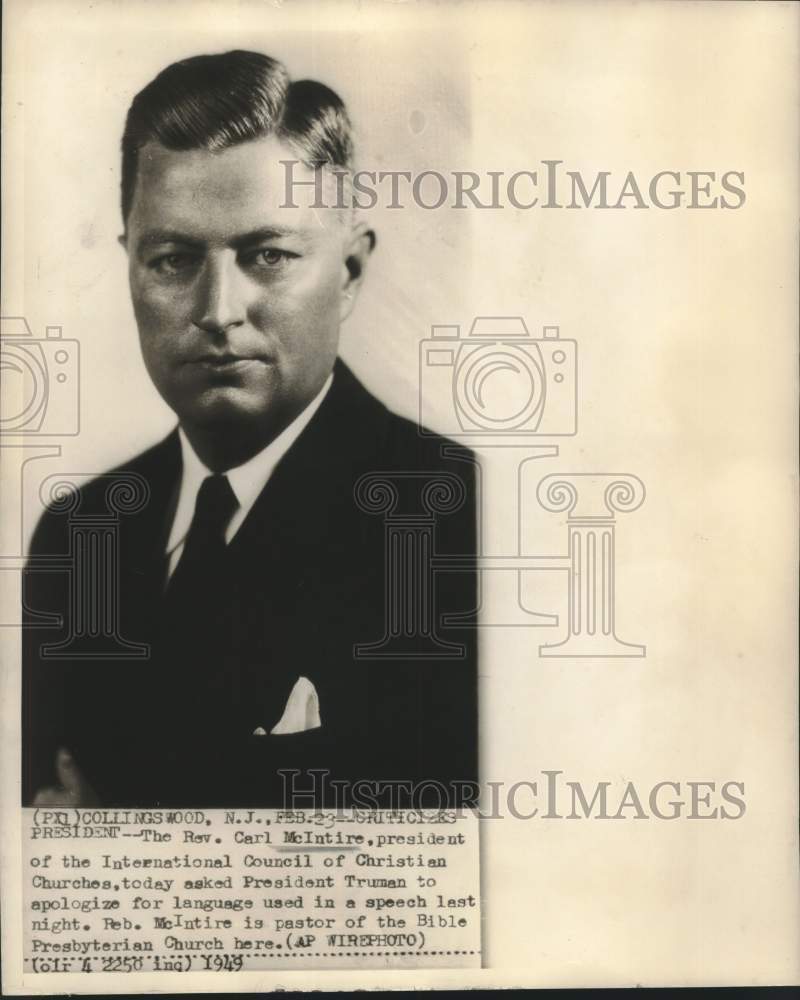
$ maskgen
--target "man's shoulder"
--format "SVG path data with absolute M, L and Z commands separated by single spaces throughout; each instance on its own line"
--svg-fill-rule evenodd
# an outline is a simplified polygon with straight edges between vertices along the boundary
M 475 454 L 467 447 L 447 437 L 395 413 L 387 408 L 387 436 L 392 445 L 388 451 L 396 462 L 408 465 L 409 469 L 416 468 L 420 471 L 458 471 L 466 473 L 473 469 L 477 461 Z
M 32 555 L 42 550 L 53 551 L 56 537 L 63 535 L 66 523 L 73 517 L 109 517 L 131 514 L 144 509 L 154 501 L 153 495 L 178 467 L 180 449 L 177 434 L 173 431 L 164 439 L 104 472 L 93 474 L 65 474 L 54 477 L 42 499 L 46 506 L 37 524 L 29 547 Z
M 467 447 L 412 420 L 393 411 L 363 385 L 351 371 L 343 366 L 341 375 L 347 397 L 352 404 L 353 412 L 364 435 L 371 437 L 376 459 L 399 470 L 404 466 L 410 471 L 433 471 L 474 465 L 476 461 L 474 453 Z

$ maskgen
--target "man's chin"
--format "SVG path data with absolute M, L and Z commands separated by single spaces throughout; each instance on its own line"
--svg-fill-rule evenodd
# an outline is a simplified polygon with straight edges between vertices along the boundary
M 179 414 L 183 422 L 210 431 L 216 428 L 222 429 L 265 425 L 275 419 L 273 413 L 277 408 L 275 399 L 268 399 L 238 387 L 215 387 L 206 391 L 189 406 L 180 408 Z

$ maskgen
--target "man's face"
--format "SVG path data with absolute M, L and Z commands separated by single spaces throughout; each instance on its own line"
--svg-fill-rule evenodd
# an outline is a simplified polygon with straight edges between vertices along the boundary
M 140 151 L 137 181 L 124 242 L 129 254 L 129 281 L 145 364 L 157 389 L 188 429 L 226 427 L 277 433 L 313 399 L 329 375 L 337 353 L 340 322 L 350 309 L 372 236 L 344 219 L 341 209 L 312 209 L 314 188 L 295 186 L 287 198 L 283 160 L 298 160 L 289 146 L 269 137 L 236 145 L 220 152 L 171 151 L 151 142 Z M 296 163 L 292 174 L 295 180 L 313 180 L 313 172 Z M 293 201 L 299 208 L 280 207 Z

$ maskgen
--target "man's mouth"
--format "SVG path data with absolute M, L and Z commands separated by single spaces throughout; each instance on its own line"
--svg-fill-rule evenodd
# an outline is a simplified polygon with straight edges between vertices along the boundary
M 215 372 L 234 372 L 252 366 L 269 364 L 269 359 L 262 355 L 238 354 L 227 352 L 225 353 L 206 353 L 194 359 L 190 362 Z

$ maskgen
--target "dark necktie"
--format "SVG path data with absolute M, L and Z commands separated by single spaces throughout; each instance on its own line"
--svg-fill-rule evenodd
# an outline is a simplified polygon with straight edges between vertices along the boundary
M 181 556 L 165 590 L 153 653 L 155 680 L 151 708 L 143 722 L 143 731 L 151 733 L 147 782 L 172 805 L 202 802 L 218 768 L 227 775 L 231 766 L 223 764 L 230 741 L 229 734 L 240 701 L 238 672 L 232 660 L 232 636 L 233 588 L 225 530 L 238 504 L 226 476 L 214 475 L 204 479 L 197 496 L 195 511 Z
M 213 475 L 207 477 L 202 483 L 197 496 L 194 514 L 184 545 L 184 549 L 177 566 L 168 585 L 168 598 L 172 599 L 170 595 L 185 588 L 199 590 L 198 573 L 204 585 L 213 580 L 214 572 L 220 568 L 225 559 L 226 548 L 225 531 L 238 504 L 227 477 L 223 475 Z
M 172 667 L 190 679 L 195 691 L 221 692 L 229 686 L 224 660 L 230 648 L 230 588 L 225 530 L 238 504 L 228 479 L 222 475 L 212 475 L 204 480 L 198 493 L 194 514 L 179 562 L 168 583 L 164 603 L 165 646 L 169 652 Z

